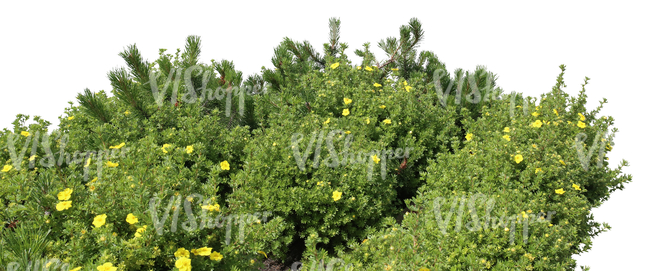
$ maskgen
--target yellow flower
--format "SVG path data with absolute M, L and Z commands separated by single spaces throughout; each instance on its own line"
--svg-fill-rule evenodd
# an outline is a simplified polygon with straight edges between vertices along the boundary
M 81 270 L 82 267 L 78 267 L 76 268 L 69 270 L 71 271 L 77 271 Z
M 27 137 L 31 134 L 30 133 L 26 131 L 22 131 L 21 134 L 22 135 L 26 137 Z
M 542 126 L 542 122 L 540 120 L 536 120 L 535 122 L 530 125 L 533 127 L 538 128 Z
M 212 250 L 212 248 L 207 247 L 203 247 L 196 250 L 196 255 L 203 256 L 209 256 L 211 254 Z
M 221 169 L 224 170 L 229 170 L 230 168 L 229 163 L 226 161 L 222 161 L 220 164 Z
M 576 184 L 572 184 L 572 186 L 575 190 L 579 190 L 580 191 L 581 190 L 580 186 Z
M 119 166 L 119 163 L 115 163 L 108 161 L 107 160 L 106 165 L 107 167 L 112 168 Z
M 510 136 L 508 135 L 505 135 L 502 137 L 508 141 L 511 141 Z
M 372 68 L 371 68 L 367 66 L 366 65 L 365 70 L 370 71 L 372 71 Z
M 376 154 L 372 156 L 373 161 L 377 164 L 379 163 L 381 159 L 378 158 Z
M 142 233 L 146 230 L 147 226 L 145 225 L 142 227 L 137 229 L 135 234 L 133 235 L 136 237 L 141 237 L 141 233 Z M 189 253 L 188 256 L 189 258 Z
M 342 115 L 345 116 L 349 115 L 350 113 L 351 112 L 347 109 L 343 109 Z
M 504 132 L 509 133 L 507 132 L 511 132 L 510 131 L 509 127 L 505 127 L 503 131 Z
M 579 113 L 578 114 L 579 116 L 581 121 L 584 121 L 585 120 L 585 116 L 583 114 Z
M 533 148 L 537 149 L 537 145 L 535 144 L 532 145 Z
M 392 123 L 390 119 L 386 119 L 382 122 L 385 124 L 391 124 Z
M 138 223 L 138 218 L 131 213 L 130 212 L 127 216 L 126 220 L 129 224 L 133 224 Z
M 562 165 L 566 166 L 565 162 L 563 160 L 559 160 L 559 161 Z
M 578 121 L 577 126 L 581 128 L 585 128 L 586 126 L 584 122 L 580 121 Z
M 185 257 L 182 257 L 177 260 L 176 259 L 175 265 L 179 270 L 180 271 L 190 271 L 191 269 L 191 261 L 190 259 Z
M 72 189 L 68 188 L 67 188 L 63 191 L 58 193 L 57 195 L 59 200 L 69 200 L 73 191 Z
M 205 209 L 211 211 L 219 211 L 220 209 L 220 205 L 216 203 L 213 205 L 208 205 L 202 206 L 202 209 Z
M 32 161 L 34 161 L 37 156 L 38 155 L 33 155 L 27 160 Z
M 348 130 L 349 131 L 345 131 L 345 134 L 350 134 L 352 132 Z
M 71 116 L 66 119 L 70 120 L 73 120 L 74 118 L 74 116 Z
M 366 118 L 365 122 L 366 120 L 366 124 L 369 124 L 370 122 L 369 118 Z
M 91 185 L 91 187 L 90 185 L 88 189 L 92 192 L 97 188 L 93 185 Z
M 380 105 L 382 106 L 378 106 L 382 109 L 386 108 L 386 106 L 384 105 Z
M 523 161 L 523 156 L 518 154 L 519 155 L 515 155 L 515 159 L 514 157 L 516 163 L 518 164 L 519 163 L 522 161 Z
M 2 172 L 6 172 L 10 171 L 13 167 L 14 166 L 8 165 L 4 165 L 3 170 L 2 168 Z
M 399 69 L 397 68 L 391 68 L 392 71 L 397 71 Z
M 337 69 L 335 68 L 339 67 L 339 63 L 338 62 L 333 64 L 329 67 L 332 69 Z
M 540 114 L 538 112 L 534 112 L 531 114 L 535 117 L 539 116 Z
M 565 193 L 566 192 L 562 189 L 564 188 L 559 188 L 561 189 L 556 189 L 555 192 L 556 193 L 561 195 Z
M 553 109 L 554 114 L 556 114 L 556 116 L 559 116 L 558 111 L 555 109 Z
M 186 153 L 190 154 L 192 153 L 194 149 L 193 145 L 189 145 L 191 146 L 187 146 L 186 149 Z
M 409 90 L 413 87 L 409 86 L 405 86 L 406 91 L 409 92 L 411 91 Z
M 84 167 L 88 167 L 89 166 L 91 162 L 91 158 L 89 158 L 84 166 Z
M 535 170 L 535 174 L 539 173 L 537 172 L 542 172 L 542 169 L 540 168 L 536 168 Z
M 333 197 L 334 201 L 338 201 L 341 197 L 342 193 L 343 192 L 335 191 L 333 193 L 332 199 Z
M 210 255 L 210 259 L 215 261 L 219 261 L 223 258 L 222 254 L 221 254 L 218 252 L 212 252 Z
M 69 209 L 71 206 L 71 201 L 60 201 L 56 206 L 57 211 L 61 211 Z
M 181 247 L 182 248 L 177 249 L 177 250 L 174 254 L 174 256 L 179 258 L 184 257 L 188 258 L 190 257 L 190 253 L 186 249 Z
M 377 87 L 381 87 L 383 85 L 376 83 L 374 83 L 373 86 Z
M 107 215 L 106 214 L 102 214 L 95 217 L 93 223 L 92 223 L 97 229 L 106 223 L 106 219 Z
M 473 137 L 473 134 L 472 133 L 468 133 L 466 136 L 467 141 L 471 141 Z
M 344 104 L 346 104 L 346 105 L 351 103 L 352 101 L 352 100 L 348 98 L 344 98 Z
M 128 110 L 124 112 L 125 115 L 129 115 L 130 113 Z
M 363 68 L 361 66 L 357 66 L 357 69 L 360 70 Z
M 171 147 L 171 144 L 163 144 L 162 148 L 161 148 L 164 153 L 168 153 L 166 149 L 165 148 Z
M 125 147 L 125 143 L 123 142 L 118 145 L 114 146 L 110 146 L 109 149 L 119 149 L 123 147 L 124 145 Z
M 117 269 L 117 267 L 113 267 L 112 263 L 108 262 L 102 265 L 97 267 L 97 270 L 100 271 L 116 271 Z
M 329 118 L 322 124 L 326 124 L 330 123 L 330 118 Z

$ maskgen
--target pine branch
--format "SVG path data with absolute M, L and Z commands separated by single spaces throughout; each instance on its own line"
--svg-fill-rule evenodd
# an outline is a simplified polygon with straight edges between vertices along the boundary
M 198 61 L 199 56 L 201 52 L 201 44 L 200 37 L 192 35 L 187 37 L 185 48 L 185 52 L 183 54 L 183 63 L 185 67 L 190 67 L 196 65 Z
M 339 42 L 340 36 L 340 19 L 332 17 L 329 21 L 330 32 L 329 39 L 330 43 L 329 44 L 329 54 L 333 56 L 335 56 L 335 54 L 338 49 Z
M 109 123 L 112 119 L 112 117 L 106 106 L 97 95 L 93 93 L 86 87 L 83 94 L 81 93 L 77 94 L 77 99 L 79 103 L 82 107 L 85 112 L 92 117 L 104 123 Z
M 134 109 L 136 114 L 140 115 L 146 118 L 149 118 L 149 114 L 147 114 L 144 103 L 143 98 L 139 93 L 138 89 L 134 83 L 129 77 L 128 72 L 123 68 L 111 70 L 108 75 L 110 81 L 115 90 L 115 96 L 120 100 L 128 104 Z
M 135 44 L 134 44 L 127 47 L 124 51 L 118 54 L 126 61 L 128 66 L 131 70 L 131 74 L 136 78 L 139 83 L 145 84 L 149 82 L 149 63 L 144 61 L 143 60 L 141 55 Z

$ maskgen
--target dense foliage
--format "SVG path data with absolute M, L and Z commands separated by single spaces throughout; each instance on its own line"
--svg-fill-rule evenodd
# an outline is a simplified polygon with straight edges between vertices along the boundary
M 340 20 L 330 19 L 330 38 L 321 57 L 308 42 L 299 43 L 286 38 L 275 50 L 271 68 L 244 80 L 231 61 L 199 63 L 201 39 L 190 35 L 184 51 L 166 55 L 164 48 L 155 62 L 146 62 L 134 44 L 120 54 L 129 66 L 108 72 L 113 96 L 87 89 L 76 97 L 80 106 L 69 105 L 57 129 L 50 129 L 50 123 L 35 116 L 33 124 L 26 125 L 30 116 L 18 115 L 12 130 L 0 131 L 0 160 L 3 164 L 0 183 L 1 219 L 4 223 L 0 245 L 0 271 L 46 259 L 58 259 L 76 270 L 207 270 L 257 270 L 268 257 L 290 265 L 297 260 L 310 267 L 336 259 L 358 270 L 551 270 L 576 268 L 571 256 L 589 250 L 592 237 L 610 227 L 594 221 L 591 212 L 632 178 L 621 171 L 626 162 L 611 170 L 606 159 L 613 143 L 613 134 L 606 134 L 615 121 L 612 117 L 596 117 L 602 105 L 587 113 L 584 87 L 576 99 L 563 92 L 564 65 L 556 85 L 539 99 L 503 93 L 496 85 L 496 76 L 480 65 L 475 71 L 448 71 L 431 51 L 416 51 L 425 34 L 416 18 L 400 28 L 400 37 L 383 39 L 379 44 L 390 59 L 379 62 L 369 50 L 369 42 L 354 52 L 363 62 L 355 66 L 346 55 L 347 44 L 339 42 Z

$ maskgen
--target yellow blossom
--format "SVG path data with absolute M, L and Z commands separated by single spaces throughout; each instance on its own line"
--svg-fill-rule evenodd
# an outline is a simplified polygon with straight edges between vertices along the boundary
M 562 165 L 566 166 L 565 162 L 563 160 L 559 160 L 559 161 Z
M 119 166 L 119 163 L 114 163 L 110 161 L 107 161 L 106 164 L 107 167 L 112 168 Z
M 196 250 L 196 255 L 203 256 L 209 256 L 211 254 L 212 250 L 212 248 L 207 247 L 203 247 Z
M 585 128 L 586 126 L 584 122 L 580 121 L 578 121 L 577 126 L 580 128 Z
M 71 271 L 77 271 L 81 270 L 82 267 L 78 267 L 76 268 L 69 270 Z
M 322 124 L 326 124 L 330 123 L 330 118 L 329 118 Z
M 408 92 L 410 92 L 410 89 L 413 87 L 409 86 L 405 86 L 405 90 Z
M 540 120 L 536 120 L 535 122 L 530 125 L 533 127 L 538 128 L 542 126 L 542 122 Z
M 397 71 L 399 69 L 397 68 L 391 68 L 392 71 Z
M 66 119 L 70 120 L 73 120 L 74 118 L 74 116 L 71 116 Z
M 126 220 L 129 224 L 133 224 L 138 223 L 138 218 L 131 213 L 130 212 L 127 216 Z
M 329 67 L 332 69 L 337 69 L 335 68 L 339 67 L 339 63 L 338 62 L 333 64 Z
M 60 201 L 56 206 L 57 211 L 61 211 L 69 209 L 71 206 L 71 201 Z
M 579 190 L 580 191 L 581 190 L 580 186 L 576 184 L 572 184 L 572 186 L 575 190 Z
M 386 119 L 382 122 L 385 124 L 391 124 L 392 123 L 390 119 Z
M 370 71 L 372 71 L 372 68 L 371 68 L 367 66 L 366 65 L 365 70 Z
M 366 120 L 366 124 L 369 124 L 370 122 L 369 118 L 366 118 L 365 122 Z
M 344 104 L 346 104 L 346 105 L 351 103 L 352 101 L 352 100 L 348 98 L 344 98 Z
M 219 261 L 223 258 L 222 254 L 221 254 L 218 252 L 212 252 L 210 255 L 210 259 L 215 261 Z
M 124 145 L 125 147 L 125 143 L 123 142 L 118 145 L 114 146 L 110 146 L 109 149 L 119 149 L 123 147 Z
M 191 271 L 191 261 L 190 259 L 185 257 L 182 257 L 177 260 L 176 259 L 175 265 L 179 270 L 180 271 Z
M 535 117 L 539 116 L 540 114 L 538 112 L 534 112 L 531 114 Z
M 32 161 L 34 161 L 37 156 L 38 155 L 33 155 L 27 160 Z
M 555 192 L 556 193 L 561 195 L 565 193 L 566 192 L 562 189 L 564 188 L 559 188 L 561 189 L 556 189 Z
M 190 154 L 192 153 L 194 149 L 193 145 L 189 145 L 191 146 L 187 146 L 186 149 L 186 153 Z
M 555 109 L 553 109 L 554 114 L 556 114 L 556 116 L 559 116 L 558 111 Z
M 164 153 L 168 153 L 168 152 L 165 148 L 171 147 L 171 144 L 163 144 L 163 147 L 161 148 Z
M 537 149 L 537 145 L 535 144 L 532 145 L 533 148 Z
M 3 170 L 2 168 L 2 172 L 6 172 L 10 171 L 13 167 L 14 166 L 8 165 L 4 165 Z
M 129 112 L 128 110 L 124 112 L 125 115 L 129 115 L 130 114 L 130 110 Z
M 357 66 L 357 69 L 360 70 L 363 68 L 361 66 Z
M 508 135 L 504 135 L 502 138 L 506 139 L 507 141 L 511 141 L 510 136 Z
M 63 191 L 58 193 L 57 195 L 58 199 L 62 201 L 65 200 L 69 200 L 73 191 L 72 189 L 68 188 L 67 188 Z
M 174 256 L 180 258 L 184 257 L 188 258 L 190 257 L 190 253 L 186 249 L 181 247 L 182 248 L 178 248 L 176 252 L 175 251 Z
M 468 133 L 466 136 L 467 141 L 471 141 L 473 137 L 473 134 L 472 133 Z
M 21 134 L 22 135 L 26 137 L 27 137 L 31 134 L 30 133 L 26 131 L 22 131 Z
M 378 158 L 376 154 L 372 156 L 372 158 L 375 163 L 376 164 L 378 164 L 379 163 L 381 159 Z
M 230 166 L 228 162 L 226 161 L 222 161 L 220 164 L 221 169 L 224 170 L 229 170 L 230 168 Z
M 503 131 L 504 132 L 509 133 L 510 131 L 509 127 L 505 127 Z
M 514 160 L 515 158 L 515 161 L 517 164 L 521 162 L 522 160 L 523 162 L 523 156 L 518 154 L 519 155 L 515 155 Z
M 333 197 L 334 201 L 338 201 L 341 197 L 342 193 L 343 192 L 335 191 L 333 193 L 332 199 Z
M 350 134 L 352 132 L 348 130 L 349 131 L 345 131 L 345 134 Z
M 106 222 L 107 215 L 106 214 L 102 214 L 95 217 L 93 222 L 92 224 L 97 228 L 98 228 L 105 224 Z
M 382 106 L 378 106 L 382 109 L 386 108 L 386 106 L 384 105 L 380 105 Z
M 539 173 L 537 172 L 542 172 L 542 169 L 540 168 L 536 168 L 535 170 L 535 174 Z
M 84 166 L 84 167 L 88 167 L 89 166 L 91 162 L 91 158 L 89 158 Z
M 342 115 L 345 116 L 349 115 L 350 113 L 351 112 L 347 109 L 343 109 Z
M 373 86 L 377 87 L 381 87 L 383 85 L 376 83 L 374 83 Z
M 581 121 L 584 121 L 585 120 L 585 116 L 583 114 L 579 113 L 578 114 L 579 116 Z
M 117 267 L 113 267 L 112 263 L 108 262 L 102 265 L 97 267 L 97 270 L 100 271 L 116 271 L 117 269 Z

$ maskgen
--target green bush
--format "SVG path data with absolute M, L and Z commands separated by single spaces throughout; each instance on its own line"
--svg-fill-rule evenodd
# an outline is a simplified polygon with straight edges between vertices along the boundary
M 415 51 L 424 34 L 416 18 L 400 29 L 400 38 L 381 40 L 380 47 L 392 58 L 380 63 L 367 48 L 353 52 L 363 58 L 361 65 L 353 65 L 345 53 L 348 45 L 339 42 L 340 21 L 331 19 L 330 43 L 324 45 L 325 56 L 318 55 L 308 42 L 297 43 L 287 38 L 275 50 L 272 69 L 262 68 L 262 74 L 244 78 L 229 60 L 200 64 L 200 38 L 190 35 L 184 53 L 166 54 L 163 48 L 155 62 L 144 61 L 135 45 L 121 53 L 129 68 L 110 71 L 113 97 L 87 90 L 77 96 L 80 105 L 67 107 L 58 129 L 49 130 L 50 123 L 35 116 L 36 123 L 26 126 L 29 116 L 18 115 L 12 130 L 0 131 L 0 158 L 4 163 L 0 180 L 1 218 L 6 223 L 0 243 L 1 265 L 53 258 L 88 271 L 109 263 L 121 270 L 188 270 L 189 264 L 196 270 L 248 270 L 260 268 L 267 256 L 288 265 L 298 260 L 311 267 L 336 258 L 358 270 L 563 269 L 576 267 L 570 256 L 590 250 L 591 238 L 610 227 L 593 221 L 591 211 L 632 178 L 621 171 L 626 162 L 612 171 L 605 157 L 613 144 L 613 135 L 604 134 L 614 122 L 612 117 L 596 118 L 599 109 L 585 113 L 585 88 L 576 99 L 562 91 L 564 67 L 555 87 L 539 101 L 505 94 L 496 85 L 495 75 L 482 66 L 471 72 L 458 69 L 451 74 L 431 51 Z M 391 151 L 401 149 L 399 156 Z

